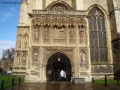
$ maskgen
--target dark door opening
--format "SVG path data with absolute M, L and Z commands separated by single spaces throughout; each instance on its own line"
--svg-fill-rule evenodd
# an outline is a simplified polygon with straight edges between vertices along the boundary
M 56 77 L 55 74 L 57 71 L 58 70 L 62 71 L 61 70 L 63 69 L 66 73 L 66 81 L 70 82 L 71 78 L 71 63 L 69 59 L 66 55 L 63 54 L 58 52 L 58 53 L 55 54 L 50 57 L 48 61 L 46 71 L 47 79 L 49 82 L 49 77 L 47 73 L 50 69 L 51 71 L 51 81 L 56 81 Z M 60 58 L 60 60 L 57 59 Z
M 66 62 L 53 62 L 53 70 L 57 71 L 58 69 L 63 70 L 61 69 L 66 70 Z

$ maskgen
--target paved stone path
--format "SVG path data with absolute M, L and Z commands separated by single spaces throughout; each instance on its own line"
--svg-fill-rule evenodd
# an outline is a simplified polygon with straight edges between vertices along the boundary
M 66 83 L 39 83 L 41 84 L 35 83 L 37 84 L 29 83 L 23 83 L 19 86 L 15 86 L 14 88 L 12 87 L 4 90 L 120 90 L 120 84 L 118 85 L 119 84 L 113 85 L 109 85 L 107 86 L 95 84 L 80 84 Z

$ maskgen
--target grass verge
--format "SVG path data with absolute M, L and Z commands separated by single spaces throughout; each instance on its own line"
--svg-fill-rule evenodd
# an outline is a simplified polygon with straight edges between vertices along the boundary
M 4 88 L 6 88 L 12 86 L 12 79 L 14 78 L 14 85 L 18 84 L 19 82 L 19 77 L 12 77 L 14 76 L 8 75 L 1 75 L 0 78 L 0 90 L 1 88 L 1 84 L 3 79 L 4 81 Z M 24 80 L 24 78 L 21 78 L 21 82 L 25 81 Z
M 107 80 L 107 84 L 109 85 L 110 84 L 117 84 L 117 80 Z M 97 84 L 105 84 L 105 81 L 103 80 L 95 80 L 94 83 Z

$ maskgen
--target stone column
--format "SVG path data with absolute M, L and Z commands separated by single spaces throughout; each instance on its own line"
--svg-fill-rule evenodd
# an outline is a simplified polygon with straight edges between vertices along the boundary
M 44 5 L 42 4 L 44 4 L 44 0 L 39 0 L 38 9 L 42 10 Z
M 49 30 L 50 37 L 49 40 L 50 46 L 52 46 L 53 35 L 51 34 L 55 33 L 53 31 L 53 27 L 52 24 Z
M 14 59 L 14 64 L 13 62 L 14 68 L 16 66 L 17 58 L 17 52 L 15 52 Z
M 78 77 L 79 75 L 79 67 L 80 69 L 79 62 L 79 35 L 78 24 L 76 24 L 76 56 L 75 67 L 76 65 L 75 69 L 76 73 L 75 71 L 75 76 Z
M 44 42 L 44 28 L 45 27 L 41 26 L 41 35 L 40 33 L 41 37 L 40 35 L 41 39 L 41 45 L 40 45 L 41 47 Z
M 76 10 L 83 10 L 83 0 L 76 0 Z
M 34 1 L 36 2 L 35 5 L 35 9 L 38 9 L 38 2 L 39 4 L 38 0 Z
M 19 24 L 20 26 L 23 22 L 23 3 L 21 3 L 20 6 L 20 11 L 19 20 Z
M 32 31 L 33 27 L 30 27 L 30 31 L 29 40 L 29 45 L 28 43 L 29 47 L 29 51 L 28 56 L 29 57 L 28 64 L 28 69 L 31 69 L 32 65 L 32 47 L 33 39 L 34 37 L 32 35 L 33 31 L 32 33 L 33 29 Z M 32 23 L 32 18 L 31 21 Z M 32 26 L 31 24 L 30 26 Z
M 69 38 L 70 40 L 69 35 L 69 28 L 67 24 L 66 26 L 66 34 L 67 32 L 66 37 L 66 44 L 67 48 L 69 44 Z

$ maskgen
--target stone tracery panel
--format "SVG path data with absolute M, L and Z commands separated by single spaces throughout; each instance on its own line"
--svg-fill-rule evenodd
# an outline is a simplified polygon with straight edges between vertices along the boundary
M 18 27 L 17 40 L 17 49 L 27 49 L 29 41 L 29 35 L 30 31 L 29 26 L 20 26 Z
M 55 44 L 65 44 L 67 43 L 67 36 L 68 38 L 69 36 L 69 40 L 68 42 L 70 42 L 70 44 L 74 44 L 76 43 L 76 39 L 75 39 L 76 34 L 75 30 L 78 29 L 79 31 L 79 42 L 81 45 L 85 44 L 86 34 L 85 36 L 86 32 L 85 33 L 86 29 L 86 22 L 85 18 L 81 16 L 82 17 L 75 17 L 75 16 L 73 17 L 69 16 L 71 17 L 59 16 L 44 16 L 46 17 L 40 16 L 41 17 L 35 16 L 37 17 L 33 17 L 32 21 L 34 29 L 35 29 L 35 39 L 38 44 L 39 42 L 39 38 L 40 40 L 39 33 L 40 35 L 40 30 L 38 30 L 38 27 L 40 27 L 39 29 L 41 28 L 42 29 L 42 33 L 44 41 L 45 44 L 49 44 L 50 42 L 51 37 L 53 40 L 51 41 Z M 67 32 L 68 33 L 68 37 L 67 34 Z M 68 29 L 68 32 L 67 31 Z
M 21 52 L 23 51 L 17 51 L 15 55 L 16 61 L 15 60 L 15 65 L 20 65 L 21 66 L 26 65 L 27 59 L 27 51 Z
M 92 73 L 112 73 L 113 71 L 113 66 L 111 65 L 92 65 L 91 70 L 92 68 Z
M 79 43 L 81 44 L 85 44 L 85 33 L 86 27 L 86 23 L 84 18 L 80 18 L 78 21 L 78 25 L 79 33 Z

